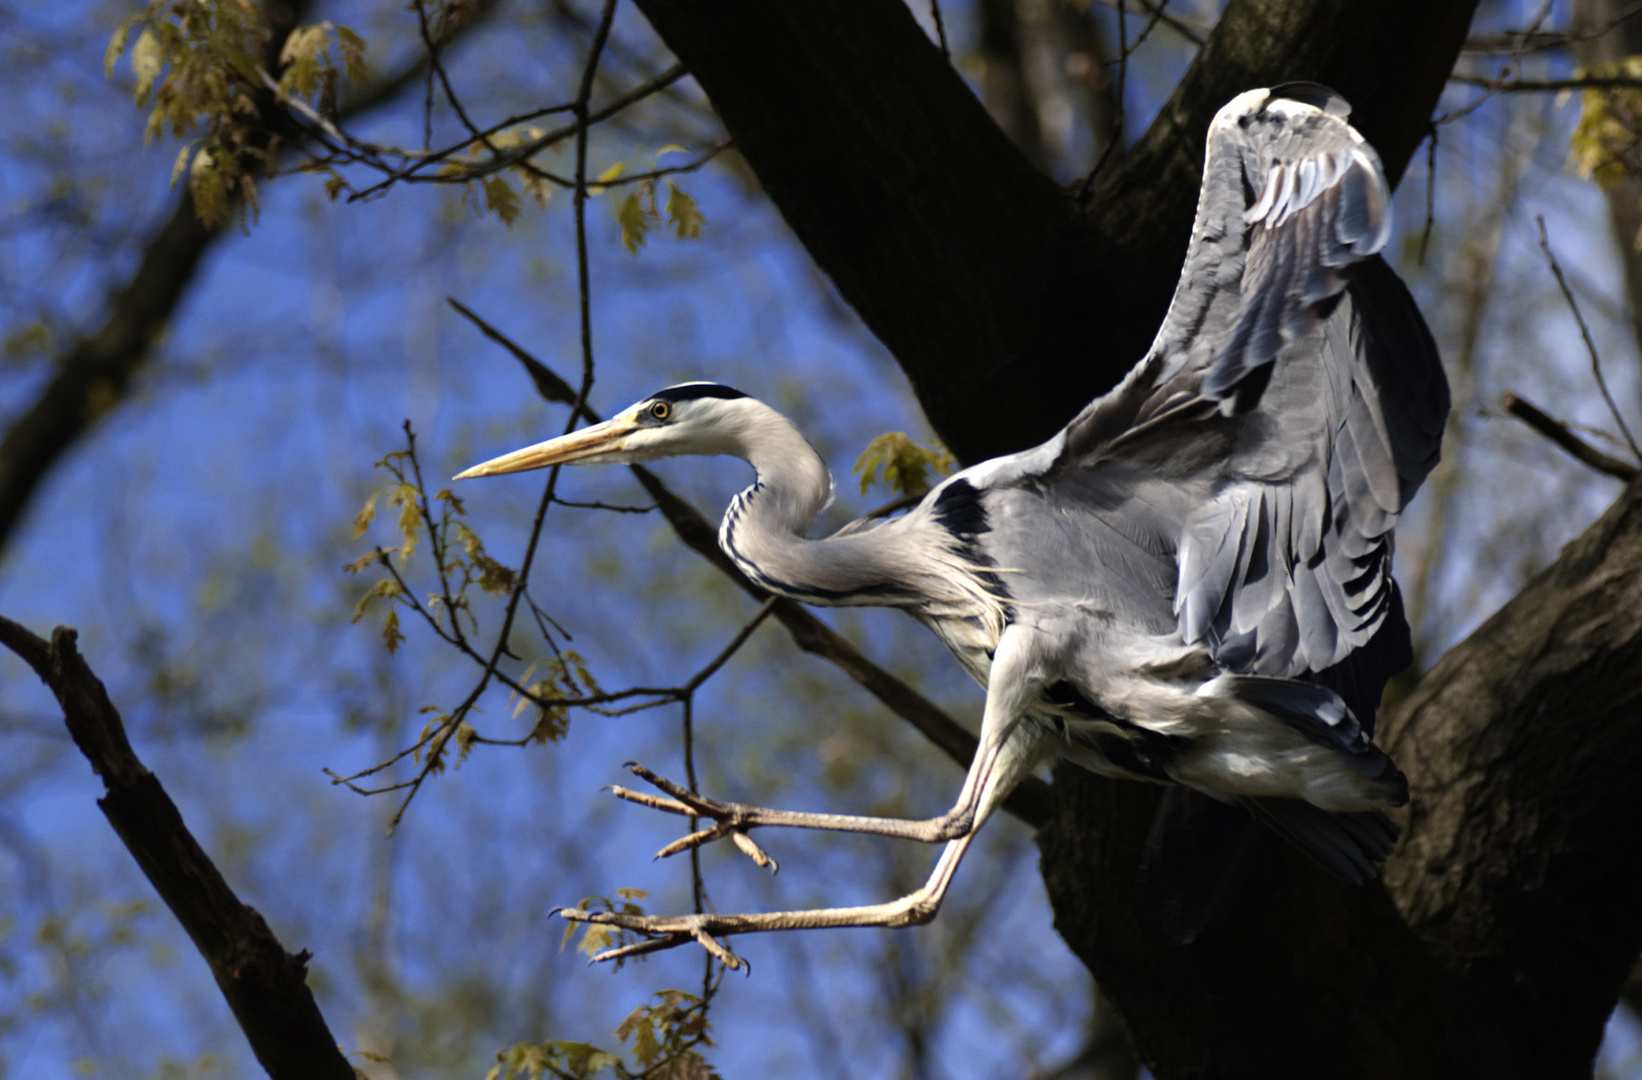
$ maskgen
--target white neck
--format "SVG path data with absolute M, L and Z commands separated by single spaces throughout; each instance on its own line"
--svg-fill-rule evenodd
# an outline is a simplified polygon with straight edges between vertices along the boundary
M 787 419 L 768 407 L 746 398 L 746 418 L 730 434 L 726 451 L 747 460 L 754 467 L 758 480 L 732 500 L 719 531 L 720 545 L 753 581 L 775 593 L 805 602 L 822 604 L 885 603 L 883 588 L 894 585 L 896 576 L 881 545 L 852 536 L 811 541 L 805 535 L 832 496 L 831 475 L 815 450 Z

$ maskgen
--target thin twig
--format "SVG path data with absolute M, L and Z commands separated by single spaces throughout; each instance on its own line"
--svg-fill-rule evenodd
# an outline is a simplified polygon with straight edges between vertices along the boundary
M 1473 101 L 1451 113 L 1445 114 L 1434 121 L 1434 127 L 1459 120 L 1475 111 L 1501 89 L 1501 85 L 1489 85 L 1483 94 Z M 1513 49 L 1509 61 L 1504 65 L 1497 82 L 1505 82 L 1518 71 L 1520 66 L 1521 49 Z M 1549 14 L 1553 0 L 1543 0 L 1542 6 L 1526 32 L 1528 34 L 1536 33 Z
M 943 58 L 949 60 L 951 56 L 939 0 L 930 0 L 932 16 L 936 28 L 939 47 Z
M 1593 373 L 1599 389 L 1625 441 L 1638 461 L 1642 463 L 1642 449 L 1639 449 L 1610 392 L 1603 374 L 1599 355 L 1586 323 L 1558 262 L 1549 247 L 1545 223 L 1542 215 L 1536 217 L 1539 235 L 1539 242 L 1565 299 L 1578 325 L 1591 360 Z
M 1493 92 L 1554 92 L 1589 89 L 1642 89 L 1642 79 L 1635 76 L 1599 76 L 1593 75 L 1562 79 L 1526 79 L 1502 77 L 1496 78 L 1451 73 L 1447 81 L 1458 84 L 1483 87 Z
M 1597 471 L 1627 482 L 1634 480 L 1641 471 L 1636 466 L 1602 452 L 1578 437 L 1565 422 L 1557 420 L 1514 393 L 1506 392 L 1501 399 L 1501 407 L 1507 413 L 1517 418 L 1578 460 Z
M 1115 121 L 1110 139 L 1093 167 L 1080 184 L 1077 196 L 1079 202 L 1086 200 L 1095 181 L 1114 152 L 1124 142 L 1127 57 L 1130 51 L 1127 41 L 1125 0 L 1115 0 L 1119 37 L 1119 73 L 1115 106 Z M 1167 0 L 1162 0 L 1156 11 L 1156 16 L 1160 17 Z
M 1210 28 L 1193 24 L 1175 16 L 1164 13 L 1168 0 L 1163 0 L 1155 5 L 1151 0 L 1097 0 L 1107 8 L 1120 8 L 1123 3 L 1134 3 L 1140 8 L 1174 30 L 1194 45 L 1200 47 L 1205 43 Z
M 469 164 L 461 170 L 434 176 L 422 175 L 423 170 L 473 146 L 473 139 L 463 140 L 440 150 L 418 155 L 400 151 L 406 159 L 415 158 L 414 162 L 386 175 L 383 180 L 350 196 L 348 202 L 372 198 L 396 183 L 458 183 L 478 179 L 511 166 L 593 125 L 603 122 L 683 78 L 688 72 L 682 64 L 677 64 L 598 109 L 587 113 L 585 121 L 581 119 L 552 130 L 528 142 L 502 151 L 486 162 Z M 558 105 L 553 111 L 576 111 L 574 102 L 567 107 Z
M 1425 221 L 1421 236 L 1417 264 L 1424 267 L 1429 243 L 1434 227 L 1434 197 L 1437 151 L 1439 127 L 1433 123 L 1428 134 L 1428 148 L 1427 157 L 1428 173 L 1425 204 Z

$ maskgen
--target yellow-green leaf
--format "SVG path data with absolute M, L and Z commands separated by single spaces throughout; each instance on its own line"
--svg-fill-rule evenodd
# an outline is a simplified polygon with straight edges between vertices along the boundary
M 194 147 L 190 144 L 185 144 L 179 152 L 174 164 L 170 180 L 170 185 L 174 190 L 179 178 L 187 166 Z
M 354 538 L 356 539 L 363 534 L 374 520 L 376 509 L 375 505 L 379 491 L 371 495 L 354 519 Z
M 496 213 L 505 225 L 510 227 L 519 216 L 521 203 L 519 194 L 501 176 L 491 176 L 482 181 L 488 209 Z
M 669 195 L 665 205 L 666 213 L 679 238 L 699 240 L 706 220 L 694 199 L 670 181 L 668 182 Z
M 208 150 L 202 149 L 195 155 L 189 171 L 189 190 L 193 198 L 196 214 L 202 223 L 211 229 L 226 224 L 230 216 L 231 202 L 228 186 L 228 178 L 223 169 L 218 167 L 215 157 Z
M 950 452 L 939 446 L 921 446 L 902 432 L 889 432 L 874 438 L 858 458 L 851 471 L 861 474 L 860 490 L 864 495 L 877 480 L 880 467 L 884 480 L 894 492 L 912 496 L 922 495 L 930 489 L 929 474 L 932 470 L 944 476 L 950 472 L 953 462 Z
M 138 38 L 131 52 L 131 66 L 136 79 L 135 96 L 139 104 L 145 104 L 163 65 L 163 51 L 159 38 L 149 29 L 145 28 Z
M 350 78 L 356 80 L 364 78 L 366 74 L 364 55 L 367 46 L 365 40 L 349 27 L 336 24 L 335 28 L 346 72 Z
M 601 172 L 594 183 L 588 184 L 588 192 L 593 195 L 603 194 L 610 182 L 618 178 L 624 172 L 626 167 L 625 163 L 619 162 Z
M 383 633 L 384 643 L 390 655 L 395 654 L 400 643 L 405 640 L 400 630 L 399 619 L 396 609 L 390 609 L 385 620 Z M 463 756 L 465 756 L 466 748 L 464 747 Z
M 133 22 L 129 20 L 121 25 L 111 37 L 109 44 L 105 52 L 105 78 L 111 78 L 117 60 L 124 52 Z
M 352 621 L 358 623 L 366 613 L 369 606 L 374 600 L 380 597 L 396 597 L 401 591 L 397 583 L 391 579 L 384 579 L 377 582 L 361 597 L 356 606 Z
M 639 248 L 644 244 L 650 223 L 648 214 L 638 190 L 633 190 L 621 203 L 617 213 L 617 219 L 621 228 L 622 242 L 630 254 L 636 254 Z

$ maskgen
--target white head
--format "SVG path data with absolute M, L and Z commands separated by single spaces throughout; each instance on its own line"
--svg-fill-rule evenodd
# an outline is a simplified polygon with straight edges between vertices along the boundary
M 730 454 L 748 457 L 749 435 L 772 418 L 787 427 L 776 412 L 737 390 L 712 382 L 691 382 L 668 387 L 632 405 L 613 418 L 570 434 L 509 453 L 463 471 L 455 479 L 489 476 L 544 468 L 559 464 L 632 464 L 669 456 Z

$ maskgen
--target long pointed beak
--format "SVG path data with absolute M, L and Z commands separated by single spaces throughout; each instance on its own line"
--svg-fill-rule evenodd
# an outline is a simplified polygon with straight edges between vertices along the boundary
M 629 418 L 617 417 L 561 437 L 511 452 L 474 466 L 458 474 L 455 480 L 505 474 L 540 469 L 559 464 L 571 463 L 601 454 L 619 450 L 623 441 L 637 427 Z

